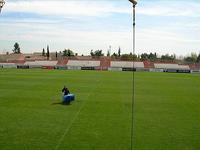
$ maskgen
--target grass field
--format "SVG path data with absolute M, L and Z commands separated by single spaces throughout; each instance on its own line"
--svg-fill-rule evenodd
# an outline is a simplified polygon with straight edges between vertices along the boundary
M 131 114 L 132 87 L 133 83 L 131 72 L 107 72 L 85 71 L 31 70 L 15 70 L 9 69 L 7 70 L 0 70 L 0 149 L 5 150 L 89 150 L 128 150 L 131 146 Z M 138 150 L 200 150 L 200 89 L 200 75 L 183 74 L 149 73 L 135 73 L 135 94 L 134 125 L 133 149 Z M 76 101 L 67 106 L 55 103 L 61 102 L 61 89 L 64 85 L 68 86 L 70 91 L 76 94 Z

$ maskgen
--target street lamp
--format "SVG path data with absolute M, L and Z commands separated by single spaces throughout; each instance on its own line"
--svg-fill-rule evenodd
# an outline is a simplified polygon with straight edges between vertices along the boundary
M 134 84 L 135 77 L 134 72 L 135 68 L 134 66 L 134 62 L 133 63 L 133 87 L 132 102 L 132 114 L 131 118 L 132 116 L 131 129 L 131 150 L 133 149 L 134 141 L 133 136 L 134 138 L 134 105 L 135 101 L 134 103 L 135 97 L 135 84 L 134 86 L 135 82 Z M 137 0 L 129 0 L 133 5 L 133 54 L 135 54 L 135 7 L 137 3 Z M 133 57 L 133 62 L 134 60 L 134 59 Z
M 0 12 L 1 14 L 1 10 L 5 3 L 5 1 L 4 0 L 0 0 Z
M 135 7 L 137 3 L 137 0 L 129 0 L 133 5 L 133 55 L 135 52 L 135 23 L 136 25 L 135 20 Z
M 128 0 L 131 2 L 135 5 L 137 4 L 137 0 Z

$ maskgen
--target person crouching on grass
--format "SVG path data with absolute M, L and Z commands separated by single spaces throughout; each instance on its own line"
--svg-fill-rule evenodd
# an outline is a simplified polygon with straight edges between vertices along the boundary
M 64 88 L 62 90 L 63 96 L 70 94 L 69 89 L 68 91 L 68 87 L 67 89 L 65 85 Z

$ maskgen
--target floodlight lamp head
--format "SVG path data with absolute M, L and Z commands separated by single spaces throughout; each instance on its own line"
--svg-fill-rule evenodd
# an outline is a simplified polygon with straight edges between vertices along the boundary
M 0 13 L 1 11 L 1 10 L 3 7 L 5 3 L 5 1 L 4 0 L 0 0 Z
M 128 0 L 132 3 L 133 3 L 134 7 L 137 3 L 137 0 Z

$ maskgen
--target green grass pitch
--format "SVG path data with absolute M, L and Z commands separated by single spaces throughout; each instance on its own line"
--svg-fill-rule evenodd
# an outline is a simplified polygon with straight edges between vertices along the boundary
M 30 70 L 0 69 L 0 149 L 5 150 L 98 150 L 128 150 L 131 146 L 131 104 L 133 87 L 132 72 L 112 72 L 90 71 L 71 71 L 49 70 Z M 152 73 L 143 73 L 135 73 L 135 78 L 134 82 L 135 90 L 134 126 L 133 149 L 138 150 L 200 150 L 200 140 L 200 75 L 184 74 Z M 61 100 L 61 88 L 65 85 L 76 95 L 76 100 L 72 104 L 67 106 L 58 104 Z

